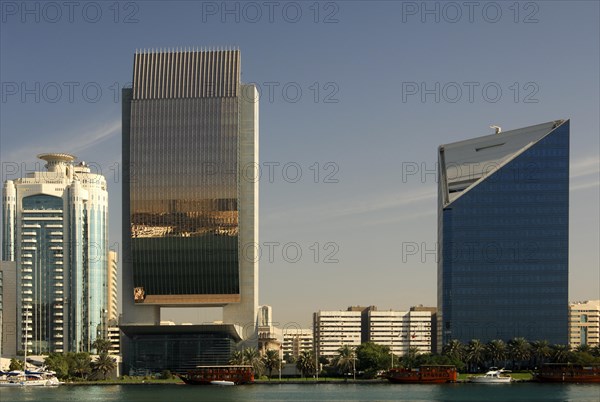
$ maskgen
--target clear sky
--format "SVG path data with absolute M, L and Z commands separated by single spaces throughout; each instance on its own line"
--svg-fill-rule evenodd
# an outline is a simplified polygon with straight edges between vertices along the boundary
M 121 119 L 120 88 L 131 81 L 133 55 L 136 49 L 236 46 L 242 51 L 242 81 L 257 83 L 260 89 L 260 155 L 262 174 L 260 185 L 260 303 L 273 305 L 275 321 L 310 326 L 312 312 L 321 309 L 341 309 L 351 305 L 376 305 L 382 309 L 406 309 L 414 304 L 436 305 L 436 261 L 430 251 L 436 248 L 436 179 L 434 174 L 438 145 L 492 133 L 492 123 L 507 130 L 558 119 L 571 118 L 570 300 L 600 298 L 599 250 L 599 70 L 600 9 L 598 1 L 478 2 L 313 2 L 193 2 L 189 1 L 73 2 L 2 2 L 0 31 L 0 79 L 2 83 L 0 119 L 2 179 L 19 177 L 36 166 L 35 155 L 42 152 L 72 152 L 108 178 L 110 199 L 110 242 L 121 243 L 120 125 Z M 167 312 L 164 317 L 188 321 L 204 321 L 206 312 Z M 409 243 L 419 245 L 417 255 L 402 253 Z M 416 174 L 402 174 L 418 166 Z

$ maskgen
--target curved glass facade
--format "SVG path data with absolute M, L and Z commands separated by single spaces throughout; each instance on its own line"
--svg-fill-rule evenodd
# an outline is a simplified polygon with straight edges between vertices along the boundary
M 569 121 L 563 123 L 529 147 L 514 154 L 495 171 L 482 179 L 452 201 L 440 208 L 439 231 L 441 252 L 438 275 L 438 301 L 440 309 L 440 327 L 443 345 L 453 338 L 465 343 L 475 338 L 485 342 L 494 339 L 508 340 L 519 335 L 530 340 L 546 339 L 551 343 L 566 344 L 568 320 L 568 241 L 569 207 Z

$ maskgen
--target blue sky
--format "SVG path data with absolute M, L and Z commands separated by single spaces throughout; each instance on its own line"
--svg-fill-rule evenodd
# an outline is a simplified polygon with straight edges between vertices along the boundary
M 403 176 L 403 168 L 418 166 L 420 171 L 435 169 L 437 145 L 491 133 L 490 124 L 498 124 L 506 130 L 563 118 L 571 118 L 570 300 L 600 298 L 599 253 L 599 50 L 599 3 L 594 1 L 480 2 L 470 10 L 461 2 L 274 2 L 271 16 L 266 2 L 219 2 L 156 1 L 110 2 L 77 2 L 71 10 L 62 2 L 3 2 L 0 30 L 0 78 L 2 86 L 0 118 L 2 181 L 35 167 L 37 153 L 53 151 L 72 152 L 108 177 L 110 196 L 110 243 L 120 243 L 120 88 L 131 80 L 133 55 L 136 49 L 236 46 L 242 51 L 242 80 L 260 86 L 260 155 L 263 175 L 260 182 L 260 241 L 263 251 L 260 267 L 260 303 L 273 305 L 275 320 L 309 326 L 312 311 L 368 304 L 403 310 L 414 304 L 436 305 L 436 264 L 431 254 L 402 257 L 403 244 L 416 243 L 422 251 L 436 248 L 436 182 L 433 174 Z M 176 320 L 203 321 L 205 312 L 167 313 Z M 265 243 L 278 242 L 271 260 Z M 273 166 L 273 181 L 268 178 L 268 166 Z M 303 255 L 294 263 L 297 248 Z M 298 165 L 303 174 L 295 180 Z

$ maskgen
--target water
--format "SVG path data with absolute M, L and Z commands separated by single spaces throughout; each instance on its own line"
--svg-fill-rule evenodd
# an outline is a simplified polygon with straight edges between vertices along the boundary
M 544 384 L 527 383 L 523 384 L 454 384 L 432 385 L 358 384 L 281 385 L 264 385 L 260 384 L 230 387 L 172 385 L 126 385 L 104 386 L 64 386 L 53 388 L 0 388 L 0 401 L 55 401 L 59 402 L 78 401 L 92 402 L 99 401 L 134 402 L 175 401 L 179 402 L 192 401 L 248 401 L 252 402 L 273 401 L 445 401 L 482 401 L 489 402 L 504 401 L 551 402 L 555 401 L 594 402 L 600 401 L 600 385 L 590 384 Z

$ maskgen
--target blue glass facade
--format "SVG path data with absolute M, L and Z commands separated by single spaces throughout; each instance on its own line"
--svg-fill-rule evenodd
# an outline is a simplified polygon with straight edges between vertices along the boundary
M 476 338 L 485 342 L 494 339 L 508 340 L 520 335 L 531 341 L 544 339 L 553 344 L 566 344 L 568 327 L 568 241 L 569 207 L 569 121 L 565 121 L 536 142 L 501 165 L 499 169 L 483 178 L 452 201 L 440 207 L 438 232 L 440 249 L 438 275 L 439 331 L 442 345 L 455 338 L 464 343 Z

